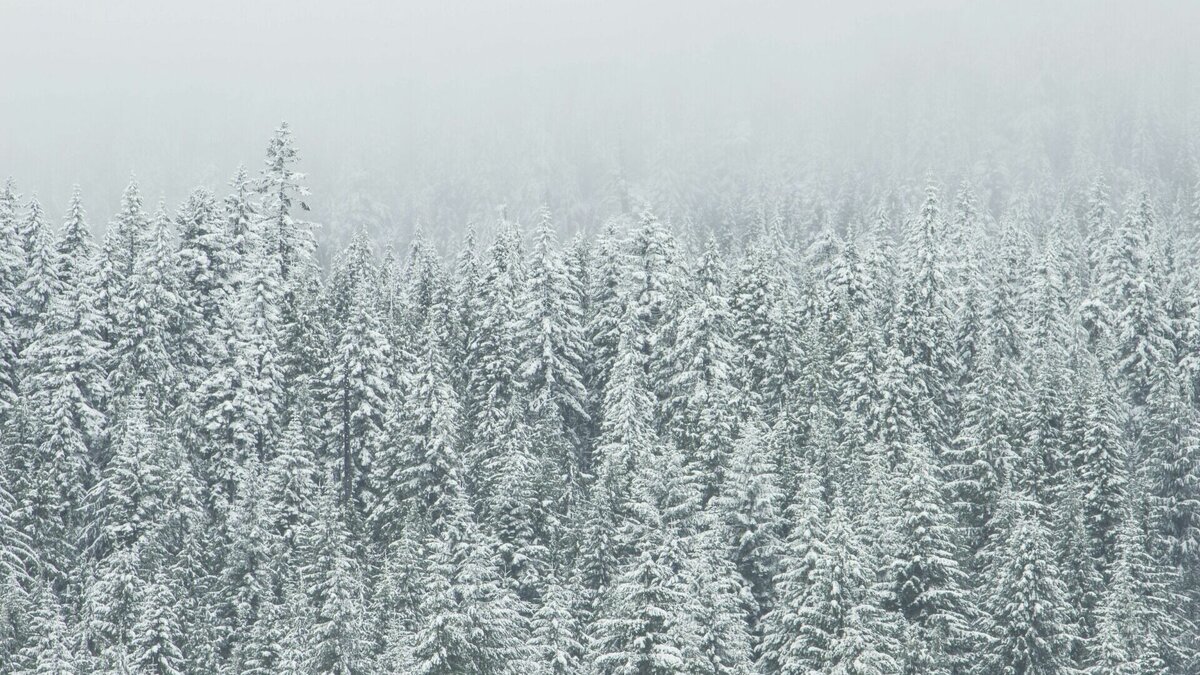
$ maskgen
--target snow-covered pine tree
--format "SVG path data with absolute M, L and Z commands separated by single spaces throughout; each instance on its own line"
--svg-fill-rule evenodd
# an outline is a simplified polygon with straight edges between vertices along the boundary
M 785 379 L 789 371 L 786 364 L 789 349 L 784 302 L 784 282 L 774 256 L 761 245 L 753 243 L 744 253 L 734 280 L 730 304 L 734 322 L 733 343 L 738 355 L 735 380 L 740 386 L 740 399 L 747 405 L 754 405 L 770 420 L 782 409 L 786 395 Z
M 656 437 L 653 426 L 654 399 L 645 382 L 644 357 L 637 347 L 631 317 L 627 315 L 625 332 L 618 342 L 616 360 L 611 371 L 601 412 L 600 434 L 597 441 L 596 482 L 603 486 L 600 493 L 618 501 L 611 504 L 621 515 L 625 511 L 624 506 L 631 497 L 632 482 L 648 458 Z
M 755 628 L 752 624 L 755 609 L 753 595 L 736 567 L 726 554 L 727 548 L 718 527 L 708 526 L 693 537 L 691 543 L 693 552 L 686 566 L 692 588 L 693 599 L 688 612 L 698 632 L 697 649 L 700 657 L 695 672 L 746 675 L 754 672 L 753 651 Z
M 107 348 L 101 341 L 101 318 L 95 309 L 93 251 L 76 191 L 55 252 L 55 275 L 62 283 L 40 319 L 43 327 L 28 345 L 22 357 L 27 375 L 22 385 L 24 400 L 28 406 L 29 441 L 37 444 L 38 450 L 26 471 L 39 489 L 25 495 L 30 513 L 59 522 L 67 549 L 48 548 L 45 552 L 72 555 L 84 524 L 76 507 L 84 503 L 86 493 L 96 481 L 105 433 L 105 416 L 100 412 L 107 401 Z M 42 527 L 34 527 L 33 532 L 47 533 Z
M 1074 665 L 1081 668 L 1088 662 L 1090 646 L 1096 632 L 1096 608 L 1105 584 L 1101 570 L 1102 566 L 1096 558 L 1087 524 L 1083 491 L 1074 467 L 1067 467 L 1052 515 L 1049 530 L 1054 536 L 1055 561 L 1061 573 L 1068 615 L 1067 620 L 1071 629 L 1071 657 Z
M 316 479 L 318 474 L 311 436 L 305 429 L 308 407 L 299 404 L 293 411 L 292 416 L 276 447 L 276 451 L 266 467 L 266 516 L 270 527 L 278 538 L 277 542 L 281 548 L 273 553 L 273 557 L 283 559 L 275 562 L 290 563 L 301 542 L 301 534 L 311 523 L 317 490 Z M 310 399 L 302 393 L 297 400 L 303 402 Z
M 688 672 L 700 663 L 698 630 L 687 611 L 690 590 L 681 576 L 678 543 L 662 529 L 662 516 L 657 504 L 643 498 L 635 506 L 638 536 L 635 552 L 618 574 L 603 598 L 600 612 L 590 631 L 589 663 L 596 674 L 642 673 L 648 675 Z
M 1024 424 L 1027 434 L 1028 449 L 1022 461 L 1022 474 L 1031 485 L 1036 497 L 1047 506 L 1053 504 L 1061 487 L 1060 472 L 1070 465 L 1066 420 L 1071 398 L 1062 394 L 1074 389 L 1074 355 L 1080 349 L 1078 331 L 1072 312 L 1074 302 L 1070 267 L 1062 251 L 1062 243 L 1056 227 L 1045 238 L 1041 255 L 1035 267 L 1029 291 L 1029 351 L 1028 366 L 1030 391 Z
M 276 246 L 272 257 L 278 265 L 285 291 L 285 298 L 292 300 L 295 289 L 292 284 L 302 275 L 302 268 L 310 264 L 310 258 L 315 248 L 311 224 L 297 219 L 292 214 L 293 205 L 308 210 L 301 198 L 308 195 L 308 190 L 302 183 L 306 176 L 293 168 L 300 158 L 288 122 L 282 122 L 268 143 L 266 160 L 256 189 L 261 196 L 261 226 L 271 231 L 270 241 Z
M 758 665 L 767 672 L 803 672 L 820 667 L 820 655 L 809 652 L 807 638 L 809 616 L 805 616 L 805 603 L 811 598 L 810 591 L 814 586 L 814 575 L 820 561 L 829 554 L 825 542 L 829 509 L 823 498 L 820 480 L 810 467 L 800 483 L 800 492 L 787 513 L 791 528 L 781 550 L 777 574 L 773 580 L 774 596 L 771 608 L 761 619 L 761 635 L 758 651 Z
M 277 659 L 278 635 L 281 598 L 277 597 L 278 577 L 282 565 L 290 561 L 282 555 L 283 543 L 279 541 L 280 533 L 272 527 L 270 494 L 266 484 L 267 470 L 256 456 L 250 456 L 238 470 L 236 496 L 231 506 L 226 525 L 228 539 L 223 552 L 220 586 L 225 605 L 220 609 L 229 639 L 230 664 L 238 672 L 269 672 Z
M 1139 499 L 1131 499 L 1123 515 L 1116 538 L 1116 557 L 1109 571 L 1108 582 L 1096 610 L 1097 628 L 1091 647 L 1093 658 L 1090 673 L 1161 673 L 1188 670 L 1191 656 L 1183 650 L 1178 638 L 1195 629 L 1180 615 L 1181 599 L 1176 593 L 1177 581 L 1173 570 L 1154 557 L 1144 528 L 1146 519 L 1138 505 Z
M 243 165 L 239 165 L 229 183 L 231 189 L 223 201 L 220 214 L 224 221 L 224 230 L 228 240 L 228 262 L 230 266 L 230 276 L 234 285 L 235 293 L 243 271 L 242 262 L 246 256 L 250 247 L 250 230 L 258 220 L 258 206 L 254 197 L 255 192 L 250 176 Z
M 648 210 L 641 212 L 629 244 L 630 305 L 634 322 L 633 338 L 637 349 L 642 355 L 647 373 L 660 373 L 670 341 L 668 334 L 677 310 L 674 304 L 675 296 L 679 289 L 677 243 L 669 227 Z M 659 398 L 657 387 L 666 383 L 656 376 L 654 391 Z
M 1138 196 L 1114 234 L 1102 281 L 1112 320 L 1112 356 L 1119 382 L 1135 409 L 1145 404 L 1150 392 L 1151 380 L 1157 363 L 1174 363 L 1173 339 L 1165 310 L 1163 293 L 1155 269 L 1157 262 L 1151 242 L 1158 221 L 1146 192 Z
M 1138 471 L 1141 483 L 1153 494 L 1152 518 L 1156 521 L 1158 548 L 1172 564 L 1181 569 L 1194 568 L 1200 551 L 1200 417 L 1188 401 L 1188 385 L 1184 384 L 1174 364 L 1166 363 L 1155 366 L 1148 399 L 1146 421 L 1139 440 L 1140 452 Z
M 132 297 L 132 281 L 150 238 L 148 217 L 143 208 L 143 200 L 137 180 L 133 176 L 122 194 L 120 211 L 108 225 L 104 235 L 100 268 L 99 290 L 102 296 L 100 303 L 105 319 L 104 340 L 113 347 L 130 340 L 133 328 L 127 320 L 127 309 Z
M 951 475 L 955 506 L 961 518 L 969 554 L 973 557 L 991 538 L 995 524 L 991 521 L 997 509 L 1000 495 L 1010 485 L 1025 478 L 1020 472 L 1022 459 L 1026 452 L 1027 433 L 1023 412 L 1028 395 L 1023 371 L 1012 355 L 1005 356 L 989 343 L 978 352 L 976 374 L 965 390 L 962 402 L 961 430 L 952 449 L 946 455 L 948 471 Z
M 797 610 L 806 625 L 808 652 L 818 657 L 822 669 L 832 673 L 876 673 L 897 672 L 901 667 L 901 661 L 895 656 L 901 647 L 895 637 L 897 622 L 881 605 L 881 595 L 875 583 L 874 574 L 864 555 L 866 548 L 853 530 L 850 517 L 839 504 L 831 510 L 825 537 L 825 556 L 815 559 L 807 601 Z

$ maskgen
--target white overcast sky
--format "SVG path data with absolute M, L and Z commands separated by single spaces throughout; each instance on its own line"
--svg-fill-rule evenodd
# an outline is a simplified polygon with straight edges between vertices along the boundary
M 612 101 L 623 116 L 649 96 L 675 103 L 664 123 L 733 111 L 763 125 L 785 129 L 798 118 L 853 119 L 865 109 L 886 109 L 894 93 L 922 83 L 941 82 L 947 103 L 979 101 L 992 83 L 1048 77 L 1065 87 L 1077 82 L 1123 86 L 1141 77 L 1167 77 L 1190 83 L 1200 28 L 1200 1 L 955 2 L 938 0 L 852 2 L 560 0 L 493 2 L 472 1 L 160 0 L 0 0 L 0 175 L 13 174 L 26 192 L 39 192 L 55 213 L 75 181 L 83 185 L 95 214 L 106 217 L 128 172 L 138 171 L 151 195 L 176 200 L 195 182 L 221 183 L 241 160 L 256 166 L 266 138 L 281 118 L 293 122 L 311 174 L 349 164 L 369 172 L 381 147 L 398 154 L 414 146 L 432 147 L 489 119 L 491 134 L 520 133 L 523 125 L 564 125 L 564 133 L 588 133 L 578 108 Z M 546 120 L 547 110 L 569 121 Z

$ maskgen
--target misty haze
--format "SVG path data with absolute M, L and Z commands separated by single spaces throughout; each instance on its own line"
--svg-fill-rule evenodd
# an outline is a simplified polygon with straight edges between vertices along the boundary
M 1200 3 L 867 1 L 838 6 L 768 0 L 444 2 L 0 0 L 0 674 L 283 673 L 467 675 L 1144 674 L 1200 673 Z

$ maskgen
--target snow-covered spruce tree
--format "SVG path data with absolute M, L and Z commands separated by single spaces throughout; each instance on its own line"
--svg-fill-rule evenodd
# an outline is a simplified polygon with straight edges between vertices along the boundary
M 1121 673 L 1154 673 L 1177 672 L 1190 668 L 1189 655 L 1182 651 L 1178 637 L 1194 629 L 1180 616 L 1181 598 L 1175 593 L 1176 581 L 1174 571 L 1155 558 L 1148 544 L 1147 533 L 1144 529 L 1145 516 L 1136 507 L 1136 500 L 1130 500 L 1117 534 L 1117 555 L 1108 574 L 1109 580 L 1097 608 L 1097 629 L 1091 645 L 1092 663 L 1090 672 Z
M 79 400 L 89 402 L 92 407 L 99 409 L 107 402 L 107 385 L 104 379 L 104 370 L 108 365 L 107 345 L 103 340 L 103 316 L 98 309 L 98 260 L 83 208 L 79 191 L 75 188 L 55 249 L 56 276 L 60 285 L 59 307 L 67 310 L 67 323 L 57 325 L 47 330 L 44 344 L 55 344 L 67 351 L 61 357 L 66 359 L 66 371 L 74 377 Z M 76 416 L 86 428 L 91 439 L 96 439 L 100 433 L 99 424 L 87 412 L 78 411 Z
M 881 606 L 873 571 L 864 559 L 865 547 L 853 530 L 849 516 L 838 504 L 830 512 L 821 538 L 811 544 L 798 568 L 806 571 L 807 583 L 789 590 L 800 592 L 773 610 L 776 616 L 768 626 L 774 627 L 783 614 L 797 630 L 774 655 L 778 673 L 826 672 L 867 673 L 899 672 L 900 663 L 894 655 L 900 650 L 894 634 L 896 625 Z M 770 640 L 767 644 L 778 643 L 780 635 L 769 632 Z M 784 578 L 790 585 L 796 580 L 790 575 Z
M 520 372 L 530 402 L 544 401 L 552 407 L 546 413 L 557 413 L 559 430 L 545 429 L 548 434 L 565 436 L 567 456 L 548 458 L 565 468 L 570 476 L 582 472 L 579 457 L 588 429 L 587 396 L 583 381 L 583 310 L 557 243 L 556 229 L 548 210 L 542 209 L 534 235 L 535 241 L 527 263 L 528 277 L 521 312 L 520 340 L 522 347 L 522 363 Z
M 290 378 L 316 377 L 323 365 L 321 352 L 325 344 L 321 335 L 315 334 L 323 324 L 316 300 L 321 280 L 314 255 L 317 246 L 314 233 L 315 225 L 296 216 L 295 209 L 309 211 L 302 198 L 308 195 L 304 174 L 295 170 L 299 155 L 289 126 L 285 121 L 275 131 L 268 143 L 266 158 L 255 188 L 259 195 L 258 228 L 270 248 L 266 255 L 278 278 L 279 299 L 277 303 L 280 312 L 283 331 L 280 339 L 283 370 Z
M 1158 530 L 1156 537 L 1161 543 L 1160 550 L 1169 562 L 1181 569 L 1194 568 L 1200 551 L 1200 418 L 1189 403 L 1187 390 L 1173 364 L 1161 364 L 1155 367 L 1147 407 L 1147 417 L 1140 441 L 1142 455 L 1138 469 L 1142 485 L 1146 486 L 1154 498 L 1152 502 L 1152 516 Z
M 482 262 L 477 250 L 475 226 L 469 223 L 458 252 L 453 261 L 451 279 L 447 281 L 450 295 L 446 300 L 447 326 L 450 332 L 447 346 L 449 363 L 453 365 L 452 373 L 454 386 L 461 400 L 466 400 L 468 382 L 473 371 L 471 357 L 473 353 L 470 347 L 477 339 L 479 327 L 480 301 L 480 286 L 482 279 Z
M 872 399 L 869 392 L 861 390 L 870 386 L 870 381 L 862 381 L 862 371 L 877 368 L 879 355 L 877 275 L 874 265 L 875 244 L 866 228 L 857 227 L 850 231 L 831 262 L 829 271 L 830 277 L 826 282 L 831 292 L 833 334 L 830 339 L 836 343 L 833 360 L 846 368 L 846 382 L 859 390 L 852 393 L 839 392 L 839 401 L 855 402 L 862 398 Z
M 1026 451 L 1027 434 L 1022 413 L 1028 396 L 1022 370 L 1011 356 L 1005 357 L 993 346 L 987 345 L 978 353 L 976 374 L 963 395 L 961 430 L 953 447 L 946 456 L 956 508 L 961 516 L 968 551 L 973 557 L 990 539 L 995 525 L 992 521 L 1000 495 L 1006 487 L 1023 478 L 1020 474 L 1021 460 Z
M 525 281 L 519 231 L 514 223 L 501 222 L 496 238 L 487 251 L 485 275 L 480 285 L 479 306 L 479 330 L 466 358 L 471 368 L 464 413 L 468 430 L 466 458 L 468 489 L 485 500 L 494 488 L 491 468 L 497 457 L 498 450 L 495 441 L 512 421 L 506 417 L 516 410 L 511 404 L 518 392 L 520 360 L 518 335 L 520 300 Z
M 889 601 L 903 618 L 905 642 L 902 658 L 906 672 L 953 672 L 964 667 L 977 644 L 973 627 L 976 610 L 965 573 L 960 565 L 961 556 L 954 519 L 943 491 L 945 482 L 928 446 L 922 439 L 916 438 L 908 446 L 904 462 L 897 469 L 899 514 L 894 555 L 888 565 L 888 575 L 892 586 Z
M 242 263 L 246 256 L 250 246 L 250 230 L 258 220 L 258 204 L 256 203 L 254 186 L 248 172 L 243 165 L 239 165 L 229 183 L 230 191 L 223 200 L 220 209 L 224 232 L 228 240 L 227 259 L 231 279 L 236 293 L 242 271 Z
M 20 526 L 17 509 L 17 499 L 8 486 L 16 483 L 12 476 L 9 453 L 0 456 L 0 508 L 0 541 L 4 542 L 0 547 L 0 658 L 14 661 L 21 646 L 26 642 L 30 624 L 28 616 L 31 612 L 29 576 L 27 570 L 33 569 L 38 556 L 30 537 Z
M 1104 578 L 1101 572 L 1102 566 L 1096 558 L 1087 524 L 1083 491 L 1074 468 L 1069 467 L 1063 470 L 1065 475 L 1051 519 L 1050 531 L 1055 537 L 1055 560 L 1061 573 L 1068 613 L 1067 620 L 1071 628 L 1071 657 L 1074 665 L 1079 668 L 1088 663 L 1091 643 L 1096 633 L 1096 608 L 1105 586 Z
M 778 572 L 773 580 L 774 595 L 772 607 L 761 620 L 762 635 L 758 649 L 758 664 L 767 672 L 802 672 L 819 666 L 819 656 L 809 652 L 806 641 L 807 621 L 804 606 L 814 585 L 813 577 L 819 561 L 829 554 L 825 542 L 829 511 L 822 495 L 821 484 L 814 470 L 809 469 L 800 483 L 800 490 L 796 500 L 789 509 L 788 518 L 791 528 L 779 554 Z
M 179 233 L 179 242 L 175 257 L 179 280 L 178 290 L 180 298 L 178 310 L 179 332 L 176 354 L 188 364 L 190 372 L 183 373 L 184 380 L 193 388 L 203 373 L 213 368 L 218 349 L 224 342 L 222 333 L 228 330 L 228 318 L 224 315 L 232 289 L 232 274 L 233 264 L 229 233 L 221 220 L 215 198 L 208 189 L 198 188 L 192 192 L 178 211 L 176 221 Z
M 52 588 L 43 585 L 38 587 L 33 599 L 35 606 L 30 622 L 30 636 L 20 653 L 12 656 L 8 662 L 13 672 L 41 675 L 76 675 L 81 672 L 78 656 L 79 648 L 77 637 L 64 617 L 64 610 Z
M 137 180 L 132 177 L 122 196 L 120 210 L 106 228 L 102 246 L 99 287 L 101 295 L 101 305 L 105 320 L 103 338 L 113 348 L 132 339 L 133 326 L 129 322 L 127 309 L 132 297 L 132 284 L 134 275 L 144 257 L 149 237 L 149 219 L 143 208 L 143 200 Z
M 318 495 L 315 517 L 302 536 L 302 548 L 305 561 L 300 568 L 300 577 L 304 587 L 312 621 L 307 638 L 306 670 L 342 675 L 352 675 L 368 670 L 371 653 L 370 639 L 373 629 L 367 610 L 364 574 L 354 548 L 354 542 L 346 523 L 350 506 L 343 503 L 337 487 L 326 484 Z
M 771 584 L 784 533 L 783 503 L 784 495 L 767 449 L 766 430 L 761 423 L 752 422 L 743 426 L 742 436 L 735 444 L 731 468 L 723 483 L 716 504 L 716 512 L 721 519 L 730 551 L 728 555 L 752 592 L 757 606 L 751 616 L 756 621 L 771 603 Z
M 233 340 L 233 255 L 225 222 L 221 218 L 215 198 L 208 189 L 199 188 L 193 191 L 177 211 L 175 220 L 179 243 L 174 255 L 179 299 L 172 329 L 171 346 L 173 359 L 178 363 L 180 393 L 172 415 L 183 443 L 191 455 L 208 459 L 217 467 L 237 460 L 230 457 L 234 452 L 228 444 L 214 452 L 209 450 L 213 442 L 204 422 L 213 414 L 213 409 L 223 407 L 227 401 L 229 373 L 233 366 L 230 350 Z M 203 386 L 213 373 L 219 373 L 220 381 L 208 390 Z M 205 476 L 208 481 L 228 480 L 229 474 L 223 476 Z
M 952 345 L 952 327 L 949 294 L 946 287 L 946 265 L 940 237 L 944 228 L 938 192 L 934 186 L 925 188 L 925 199 L 909 230 L 904 253 L 902 284 L 893 330 L 895 343 L 912 365 L 912 382 L 920 418 L 920 427 L 937 456 L 949 441 L 950 430 L 946 418 L 946 405 L 956 394 L 954 383 L 957 370 Z
M 1022 464 L 1021 474 L 1030 483 L 1036 497 L 1047 506 L 1054 504 L 1061 487 L 1060 472 L 1070 465 L 1066 421 L 1071 399 L 1063 394 L 1074 389 L 1073 357 L 1080 349 L 1078 333 L 1072 313 L 1073 299 L 1070 266 L 1061 250 L 1062 245 L 1057 228 L 1047 235 L 1040 258 L 1036 264 L 1029 292 L 1029 397 L 1027 407 L 1023 413 L 1028 445 Z
M 1001 225 L 1002 231 L 997 244 L 998 249 L 986 278 L 988 287 L 987 300 L 983 309 L 982 323 L 985 339 L 1000 360 L 1015 360 L 1024 355 L 1027 340 L 1021 311 L 1023 284 L 1028 275 L 1028 263 L 1030 256 L 1026 240 L 1026 233 L 1020 230 L 1020 225 L 1010 216 Z
M 462 496 L 464 464 L 461 427 L 462 413 L 460 401 L 451 381 L 443 312 L 432 313 L 419 336 L 412 372 L 405 375 L 404 385 L 393 401 L 394 411 L 388 418 L 387 438 L 380 464 L 381 491 L 369 517 L 372 528 L 383 541 L 395 540 L 398 527 L 409 518 L 425 521 L 434 532 L 442 532 Z
M 621 337 L 617 346 L 617 355 L 606 391 L 601 413 L 601 428 L 596 447 L 596 490 L 614 501 L 610 507 L 617 509 L 617 517 L 624 517 L 625 507 L 631 496 L 632 483 L 652 450 L 656 436 L 653 426 L 654 399 L 645 382 L 644 355 L 636 348 L 636 338 L 633 334 L 631 317 L 627 315 L 625 333 Z
M 273 456 L 266 467 L 266 517 L 280 547 L 273 555 L 278 561 L 288 565 L 298 548 L 302 533 L 311 523 L 317 490 L 316 478 L 318 474 L 312 436 L 305 428 L 309 407 L 299 404 L 293 412 L 291 420 L 281 436 Z M 302 403 L 310 400 L 304 393 L 296 398 Z
M 327 460 L 340 484 L 339 498 L 346 504 L 353 504 L 355 512 L 363 514 L 377 487 L 372 483 L 371 470 L 383 442 L 384 420 L 392 396 L 391 389 L 389 344 L 385 337 L 376 302 L 373 274 L 366 274 L 353 287 L 346 319 L 319 378 L 316 393 L 323 407 L 324 418 L 328 426 L 325 442 Z
M 232 312 L 233 329 L 228 367 L 218 366 L 201 387 L 226 398 L 224 404 L 209 408 L 205 423 L 212 439 L 233 449 L 233 458 L 256 454 L 263 458 L 279 431 L 279 418 L 284 408 L 286 375 L 283 350 L 284 326 L 280 307 L 282 300 L 281 278 L 269 255 L 273 245 L 268 233 L 253 227 L 246 235 L 245 250 L 240 266 L 240 278 Z M 302 386 L 291 396 L 295 415 L 309 389 Z M 220 473 L 228 479 L 228 467 L 220 467 Z
M 1156 364 L 1173 362 L 1175 357 L 1162 294 L 1154 268 L 1157 262 L 1151 242 L 1157 219 L 1147 194 L 1143 192 L 1131 206 L 1113 236 L 1105 263 L 1102 285 L 1112 321 L 1112 357 L 1121 386 L 1135 409 L 1145 404 L 1150 390 L 1152 374 Z
M 756 405 L 769 420 L 782 409 L 786 395 L 785 378 L 788 370 L 785 364 L 788 356 L 786 314 L 784 305 L 784 280 L 774 257 L 759 244 L 752 244 L 745 252 L 735 277 L 730 303 L 734 324 L 734 345 L 738 352 L 735 380 L 739 385 L 744 403 Z
M 913 375 L 914 367 L 910 358 L 905 356 L 897 347 L 893 346 L 884 353 L 883 368 L 878 381 L 879 399 L 868 411 L 864 423 L 869 439 L 878 444 L 890 467 L 894 468 L 904 463 L 908 444 L 912 439 L 924 436 L 920 430 L 919 410 L 920 402 Z
M 226 527 L 229 540 L 225 547 L 220 583 L 224 604 L 221 609 L 222 619 L 229 636 L 230 663 L 237 672 L 268 672 L 277 659 L 277 624 L 281 601 L 277 594 L 279 563 L 288 561 L 281 554 L 282 542 L 278 541 L 280 534 L 272 527 L 270 495 L 266 486 L 267 471 L 257 457 L 251 455 L 238 470 L 236 496 L 230 510 Z
M 103 388 L 103 373 L 98 362 L 102 357 L 93 331 L 72 331 L 74 305 L 67 308 L 68 299 L 57 295 L 52 302 L 50 329 L 32 343 L 23 356 L 30 364 L 28 376 L 22 386 L 28 406 L 25 420 L 30 446 L 35 449 L 24 468 L 25 475 L 19 480 L 27 486 L 21 492 L 26 531 L 32 535 L 46 563 L 60 575 L 70 574 L 68 567 L 75 555 L 75 544 L 83 523 L 77 508 L 96 478 L 93 452 L 102 433 L 104 417 L 96 408 Z
M 556 536 L 558 510 L 553 506 L 562 502 L 560 485 L 565 482 L 562 474 L 555 475 L 552 459 L 538 453 L 531 433 L 545 429 L 545 424 L 529 428 L 522 423 L 519 412 L 515 410 L 508 415 L 511 422 L 495 441 L 499 451 L 491 469 L 494 473 L 495 490 L 480 508 L 484 514 L 482 523 L 495 538 L 498 563 L 506 581 L 522 600 L 530 601 L 535 599 L 548 563 L 548 542 Z
M 95 284 L 93 248 L 76 191 L 55 254 L 56 277 L 61 284 L 42 317 L 43 329 L 32 339 L 22 356 L 26 376 L 22 386 L 24 399 L 28 406 L 29 441 L 37 444 L 38 451 L 26 470 L 41 489 L 25 495 L 30 513 L 49 518 L 56 509 L 63 534 L 72 539 L 66 551 L 72 551 L 84 525 L 73 506 L 83 504 L 86 493 L 96 481 L 106 421 L 101 411 L 107 398 L 106 347 L 101 340 L 101 317 L 95 309 Z M 46 532 L 40 527 L 34 527 L 33 532 Z
M 536 675 L 569 675 L 581 671 L 584 648 L 582 641 L 582 629 L 577 616 L 578 599 L 569 583 L 551 577 L 546 583 L 539 603 L 530 620 L 530 645 L 533 652 L 531 657 Z
M 52 299 L 61 291 L 52 232 L 40 203 L 36 197 L 29 201 L 26 217 L 19 223 L 17 236 L 23 258 L 23 273 L 17 292 L 18 324 L 18 349 L 22 351 L 46 330 L 45 323 L 46 311 Z
M 441 263 L 434 245 L 426 239 L 423 229 L 418 225 L 414 234 L 404 266 L 400 291 L 402 305 L 405 316 L 400 321 L 412 332 L 417 330 L 425 324 L 445 290 Z
M 630 517 L 625 524 L 625 539 L 630 542 L 631 554 L 602 598 L 599 613 L 590 630 L 589 660 L 593 672 L 598 674 L 641 673 L 652 675 L 693 671 L 704 661 L 699 649 L 699 630 L 688 610 L 692 591 L 684 574 L 688 540 L 668 527 L 670 516 L 661 498 L 670 496 L 670 492 L 648 483 L 652 473 L 644 469 L 637 482 Z
M 18 204 L 21 199 L 11 178 L 0 189 L 0 419 L 7 420 L 9 411 L 15 406 L 18 393 L 17 359 L 20 347 L 18 336 L 18 290 L 24 270 L 24 262 L 18 238 Z
M 100 479 L 89 495 L 87 512 L 96 531 L 88 537 L 98 563 L 90 571 L 83 599 L 89 648 L 101 663 L 112 664 L 128 657 L 137 633 L 134 627 L 145 588 L 159 575 L 175 595 L 181 592 L 177 585 L 186 582 L 186 590 L 197 590 L 190 577 L 198 572 L 195 567 L 197 539 L 207 525 L 201 516 L 197 482 L 177 440 L 153 420 L 140 394 L 126 398 L 114 421 L 113 454 Z M 189 607 L 192 601 L 207 602 L 207 598 L 190 596 L 173 599 L 171 603 Z M 180 631 L 196 628 L 185 621 Z
M 1067 610 L 1065 590 L 1045 526 L 1035 514 L 1018 514 L 1005 533 L 994 563 L 985 601 L 989 639 L 983 654 L 986 667 L 995 672 L 1034 673 L 1072 673 L 1070 654 L 1072 631 Z
M 696 286 L 692 299 L 679 315 L 673 344 L 669 346 L 663 368 L 667 380 L 662 405 L 667 435 L 686 456 L 689 467 L 704 485 L 704 500 L 707 504 L 720 489 L 730 462 L 729 456 L 737 426 L 736 393 L 733 368 L 732 319 L 725 294 L 726 273 L 715 239 L 710 238 L 693 274 Z
M 634 322 L 633 339 L 637 349 L 642 355 L 647 373 L 656 373 L 655 386 L 661 386 L 657 374 L 661 372 L 669 343 L 668 334 L 676 309 L 672 300 L 679 287 L 677 243 L 669 227 L 649 211 L 642 211 L 629 243 L 630 305 Z M 656 397 L 660 394 L 655 388 Z
M 296 219 L 292 214 L 293 207 L 298 206 L 307 212 L 308 208 L 301 199 L 309 193 L 303 184 L 304 174 L 293 170 L 299 158 L 288 122 L 282 122 L 268 143 L 266 160 L 256 189 L 261 196 L 261 224 L 272 232 L 270 239 L 275 245 L 274 260 L 278 263 L 285 290 L 285 296 L 290 300 L 294 288 L 291 284 L 302 274 L 301 269 L 308 264 L 315 245 L 310 224 Z
M 754 598 L 742 576 L 726 554 L 727 549 L 717 527 L 709 526 L 702 529 L 692 538 L 693 552 L 686 568 L 693 587 L 694 600 L 688 610 L 698 630 L 698 651 L 701 657 L 695 672 L 747 674 L 754 672 L 753 649 L 756 634 Z
M 149 385 L 147 405 L 158 414 L 164 415 L 173 408 L 179 382 L 178 364 L 172 357 L 171 348 L 173 328 L 177 323 L 179 301 L 177 269 L 175 265 L 170 221 L 161 204 L 150 224 L 146 241 L 127 280 L 126 292 L 115 312 L 117 322 L 116 341 L 112 343 L 114 363 L 112 377 L 113 394 L 117 397 L 129 396 L 142 382 Z
M 590 398 L 589 407 L 593 435 L 598 435 L 602 413 L 601 409 L 617 354 L 627 303 L 624 248 L 615 222 L 609 221 L 597 239 L 593 254 L 593 272 L 590 279 L 591 310 L 585 327 L 587 363 L 585 375 Z
M 958 377 L 956 385 L 964 389 L 975 376 L 977 355 L 986 338 L 984 326 L 985 304 L 987 300 L 987 287 L 984 267 L 985 257 L 982 250 L 986 245 L 982 229 L 976 229 L 970 241 L 962 243 L 964 248 L 957 256 L 954 262 L 956 282 L 953 288 L 955 296 L 954 319 L 954 347 Z
M 1085 364 L 1081 377 L 1080 403 L 1073 414 L 1077 418 L 1072 421 L 1075 438 L 1074 462 L 1084 493 L 1084 502 L 1089 534 L 1097 557 L 1105 566 L 1114 559 L 1116 530 L 1125 505 L 1129 470 L 1125 414 L 1117 392 L 1096 363 Z
M 528 642 L 529 622 L 522 614 L 522 603 L 504 584 L 498 574 L 493 545 L 474 523 L 465 499 L 456 500 L 443 533 L 431 536 L 427 542 L 421 583 L 425 590 L 418 612 L 417 631 L 411 638 L 410 672 L 432 675 L 456 675 L 513 674 L 526 671 L 530 666 Z
M 187 672 L 187 660 L 181 648 L 184 638 L 184 628 L 177 612 L 178 595 L 165 571 L 158 571 L 141 592 L 136 611 L 136 620 L 132 630 L 133 637 L 129 663 L 135 672 L 151 673 L 155 675 L 175 675 Z

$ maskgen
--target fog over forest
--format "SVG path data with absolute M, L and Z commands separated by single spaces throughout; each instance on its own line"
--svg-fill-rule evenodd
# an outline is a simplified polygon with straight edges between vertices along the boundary
M 73 184 L 80 184 L 97 224 L 106 223 L 131 172 L 141 176 L 148 201 L 177 205 L 196 184 L 223 189 L 239 162 L 255 169 L 268 132 L 286 118 L 297 135 L 322 239 L 339 241 L 360 224 L 403 243 L 417 222 L 441 236 L 456 235 L 467 222 L 491 224 L 500 206 L 526 221 L 541 203 L 553 209 L 565 231 L 596 231 L 607 216 L 646 204 L 677 221 L 688 218 L 703 227 L 736 227 L 757 210 L 792 202 L 805 220 L 856 193 L 911 201 L 929 177 L 950 186 L 970 177 L 993 211 L 1026 193 L 1072 190 L 1104 171 L 1118 193 L 1140 180 L 1166 195 L 1195 179 L 1198 6 L 1188 2 L 855 2 L 851 3 L 727 2 L 655 3 L 629 2 L 414 3 L 232 2 L 161 3 L 120 1 L 101 3 L 3 3 L 0 30 L 0 173 L 15 176 L 53 209 L 64 206 Z

